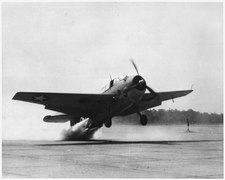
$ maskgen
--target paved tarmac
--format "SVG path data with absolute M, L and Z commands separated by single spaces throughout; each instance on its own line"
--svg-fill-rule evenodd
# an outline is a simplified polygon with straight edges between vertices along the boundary
M 114 140 L 116 139 L 109 140 L 75 141 L 77 142 L 59 141 L 3 141 L 2 152 L 2 169 L 3 177 L 17 177 L 21 178 L 25 177 L 54 178 L 58 177 L 63 178 L 71 177 L 72 178 L 223 178 L 223 142 L 221 133 L 215 138 L 195 138 L 179 140 L 123 140 Z M 194 133 L 190 136 L 195 136 Z

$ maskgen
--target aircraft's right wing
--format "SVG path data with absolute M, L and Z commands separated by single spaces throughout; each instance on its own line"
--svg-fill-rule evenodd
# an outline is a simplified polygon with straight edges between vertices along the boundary
M 17 92 L 13 98 L 15 100 L 17 100 L 24 101 L 32 103 L 41 104 L 45 106 L 45 109 L 47 109 L 60 112 L 67 114 L 73 115 L 77 117 L 86 117 L 95 116 L 99 111 L 103 111 L 104 107 L 113 102 L 117 100 L 116 99 L 115 95 L 107 94 L 78 94 L 60 93 L 56 93 L 36 92 Z

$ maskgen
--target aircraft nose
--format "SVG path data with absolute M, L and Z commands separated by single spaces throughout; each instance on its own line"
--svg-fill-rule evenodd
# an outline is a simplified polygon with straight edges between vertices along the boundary
M 141 91 L 146 89 L 146 84 L 145 80 L 140 76 L 138 75 L 134 77 L 132 83 L 134 87 L 135 85 L 135 88 Z

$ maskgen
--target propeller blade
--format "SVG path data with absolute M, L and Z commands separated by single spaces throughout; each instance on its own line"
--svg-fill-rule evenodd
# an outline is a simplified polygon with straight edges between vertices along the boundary
M 130 59 L 130 60 L 136 71 L 139 76 L 139 74 L 138 69 L 133 59 Z M 146 89 L 151 93 L 154 95 L 156 95 L 156 93 L 153 89 L 146 85 Z M 132 87 L 132 88 L 136 87 L 138 84 Z M 140 83 L 142 83 L 141 81 Z
M 138 75 L 139 75 L 139 73 L 136 65 L 134 61 L 132 60 L 134 59 L 130 59 L 130 60 L 134 67 Z
M 109 74 L 110 78 L 111 81 L 112 79 L 111 74 Z
M 154 90 L 147 86 L 146 87 L 146 88 L 150 93 L 155 94 L 156 94 Z

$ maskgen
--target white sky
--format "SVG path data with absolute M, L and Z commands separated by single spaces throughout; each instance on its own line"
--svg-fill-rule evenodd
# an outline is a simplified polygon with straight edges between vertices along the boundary
M 159 108 L 184 110 L 193 109 L 197 111 L 222 113 L 223 109 L 223 38 L 222 3 L 148 3 L 3 3 L 2 10 L 3 69 L 3 138 L 23 137 L 26 132 L 32 133 L 32 139 L 44 132 L 50 131 L 54 128 L 60 129 L 62 125 L 45 124 L 41 119 L 46 115 L 56 113 L 44 110 L 43 106 L 10 100 L 17 91 L 32 91 L 78 93 L 100 93 L 103 86 L 109 82 L 109 73 L 114 77 L 129 75 L 134 75 L 135 71 L 128 59 L 133 58 L 137 65 L 140 73 L 155 91 L 165 91 L 189 89 L 194 84 L 194 92 L 186 97 L 163 103 Z M 68 127 L 68 124 L 62 126 Z M 4 129 L 7 128 L 7 133 Z

